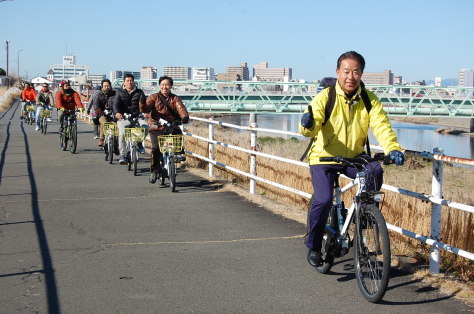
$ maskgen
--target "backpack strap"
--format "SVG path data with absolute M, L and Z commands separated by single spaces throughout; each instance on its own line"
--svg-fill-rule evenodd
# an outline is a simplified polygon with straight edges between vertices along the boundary
M 177 112 L 171 108 L 171 107 L 164 96 L 159 92 L 158 95 L 160 99 L 167 109 L 168 111 L 174 115 L 175 119 L 180 120 L 182 120 L 181 119 Z
M 361 96 L 364 103 L 366 109 L 368 113 L 369 114 L 372 107 L 370 99 L 365 88 L 363 86 L 362 89 Z M 367 153 L 370 157 L 371 155 L 370 146 L 369 142 L 369 138 L 367 134 L 366 143 L 366 147 Z

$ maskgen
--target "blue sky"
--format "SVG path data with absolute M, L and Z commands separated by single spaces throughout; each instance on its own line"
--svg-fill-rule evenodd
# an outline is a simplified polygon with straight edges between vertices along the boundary
M 105 74 L 118 69 L 139 71 L 142 66 L 155 66 L 161 74 L 163 66 L 213 67 L 216 73 L 225 72 L 225 67 L 247 62 L 250 68 L 258 62 L 267 61 L 270 67 L 293 67 L 293 78 L 311 80 L 334 75 L 338 56 L 349 50 L 355 50 L 366 58 L 366 72 L 379 72 L 388 69 L 408 80 L 432 80 L 438 75 L 444 79 L 456 77 L 461 68 L 474 68 L 474 0 L 442 1 L 438 0 L 424 1 L 378 1 L 262 0 L 118 0 L 114 1 L 102 0 L 12 0 L 0 2 L 1 30 L 0 67 L 6 68 L 5 40 L 10 40 L 10 73 L 17 73 L 18 50 L 24 49 L 20 54 L 20 73 L 32 77 L 46 74 L 50 65 L 61 63 L 66 52 L 75 54 L 78 64 L 88 65 L 92 74 Z

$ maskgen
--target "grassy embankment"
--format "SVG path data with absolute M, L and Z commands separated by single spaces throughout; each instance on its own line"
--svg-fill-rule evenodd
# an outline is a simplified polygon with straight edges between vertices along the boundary
M 430 235 L 431 204 L 409 197 L 386 191 L 382 209 L 387 222 L 422 235 Z M 431 162 L 416 158 L 408 158 L 404 167 L 385 166 L 384 183 L 409 190 L 429 194 L 431 193 L 431 183 L 432 169 Z M 473 214 L 443 206 L 442 227 L 442 242 L 474 253 L 474 233 Z M 307 192 L 313 193 L 308 169 L 257 156 L 257 175 L 276 182 Z M 474 187 L 474 178 L 472 170 L 448 166 L 444 168 L 444 199 L 474 206 L 474 196 L 470 193 Z M 297 160 L 298 161 L 308 142 L 295 139 L 286 139 L 270 137 L 259 137 L 257 151 Z M 419 263 L 426 263 L 429 256 L 429 246 L 390 231 L 393 254 L 407 255 L 415 258 Z M 308 200 L 304 198 L 263 183 L 257 183 L 257 192 L 301 213 L 307 210 Z M 470 281 L 474 280 L 474 266 L 472 262 L 451 253 L 442 252 L 443 270 Z M 247 172 L 249 168 L 249 158 L 247 154 L 216 145 L 216 160 L 225 164 Z M 250 147 L 250 137 L 248 133 L 239 133 L 224 127 L 216 127 L 215 140 L 242 147 Z M 216 175 L 238 185 L 248 187 L 248 178 L 226 171 L 215 166 Z M 208 148 L 207 143 L 191 138 L 186 138 L 186 149 L 207 157 Z M 204 137 L 208 136 L 208 125 L 195 121 L 186 128 L 190 132 Z M 207 169 L 207 163 L 193 158 L 188 158 L 189 166 Z M 349 194 L 345 203 L 351 203 Z
M 0 112 L 7 110 L 11 105 L 14 99 L 20 97 L 21 95 L 21 91 L 18 90 L 10 94 L 4 101 L 0 103 Z M 5 95 L 8 90 L 8 88 L 4 87 L 0 87 L 0 96 L 1 96 Z

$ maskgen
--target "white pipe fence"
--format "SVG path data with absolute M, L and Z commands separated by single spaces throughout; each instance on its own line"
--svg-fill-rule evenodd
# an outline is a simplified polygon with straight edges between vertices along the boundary
M 257 160 L 255 156 L 259 156 L 303 167 L 309 168 L 307 163 L 293 160 L 256 151 L 257 133 L 261 132 L 302 137 L 299 133 L 269 129 L 259 128 L 256 123 L 251 123 L 251 126 L 243 126 L 217 121 L 213 119 L 206 119 L 192 116 L 191 119 L 209 124 L 209 138 L 198 136 L 188 132 L 183 133 L 186 135 L 208 143 L 209 151 L 208 156 L 202 156 L 187 150 L 186 153 L 209 163 L 209 177 L 214 176 L 214 165 L 246 177 L 250 179 L 250 193 L 255 194 L 256 181 L 262 182 L 310 199 L 310 194 L 258 176 L 256 174 Z M 417 234 L 391 224 L 387 223 L 388 229 L 430 245 L 430 272 L 437 274 L 440 269 L 440 250 L 442 249 L 474 261 L 474 254 L 470 252 L 445 244 L 440 242 L 441 234 L 441 219 L 442 205 L 469 212 L 474 214 L 474 206 L 464 204 L 442 199 L 443 175 L 443 162 L 470 166 L 474 165 L 474 160 L 444 156 L 441 150 L 435 149 L 433 153 L 404 150 L 405 154 L 409 156 L 422 157 L 433 161 L 432 196 L 407 190 L 385 184 L 381 185 L 383 189 L 432 203 L 431 232 L 430 237 Z M 248 172 L 240 170 L 215 160 L 215 145 L 221 146 L 250 154 L 250 168 Z M 215 130 L 215 124 L 235 129 L 250 131 L 250 149 L 248 149 L 214 140 Z M 374 150 L 381 150 L 380 146 L 370 145 Z

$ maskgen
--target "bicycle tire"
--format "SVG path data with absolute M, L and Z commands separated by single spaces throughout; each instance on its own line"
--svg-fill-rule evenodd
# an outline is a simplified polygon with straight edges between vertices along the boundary
M 138 160 L 137 151 L 137 147 L 135 144 L 132 148 L 131 156 L 132 160 L 132 163 L 133 173 L 135 177 L 137 174 L 137 166 Z
M 160 167 L 161 167 L 159 175 L 160 177 L 160 185 L 163 186 L 165 185 L 166 176 L 165 173 L 164 164 L 165 156 L 167 160 L 167 153 L 164 153 L 160 162 Z
M 356 277 L 359 289 L 366 300 L 373 303 L 378 302 L 384 295 L 388 284 L 391 258 L 390 251 L 390 242 L 388 232 L 384 218 L 379 209 L 374 204 L 367 204 L 366 209 L 361 212 L 356 220 L 356 232 L 354 242 L 354 260 Z
M 60 134 L 60 146 L 63 151 L 65 151 L 67 150 L 68 138 L 67 139 L 68 127 L 66 126 L 64 126 L 63 130 Z
M 73 123 L 70 127 L 69 131 L 70 135 L 69 137 L 70 139 L 70 143 L 69 150 L 72 154 L 76 153 L 77 147 L 77 126 L 74 124 Z
M 108 158 L 109 164 L 111 164 L 113 163 L 114 153 L 115 148 L 114 145 L 114 138 L 111 136 L 109 136 L 108 139 Z
M 126 156 L 127 167 L 128 171 L 131 171 L 132 162 L 131 157 L 131 149 L 129 146 Z
M 172 192 L 175 192 L 176 190 L 176 166 L 174 161 L 174 157 L 169 157 L 168 160 L 168 174 L 170 182 L 170 187 Z
M 45 134 L 47 133 L 47 118 L 42 118 L 42 133 Z

